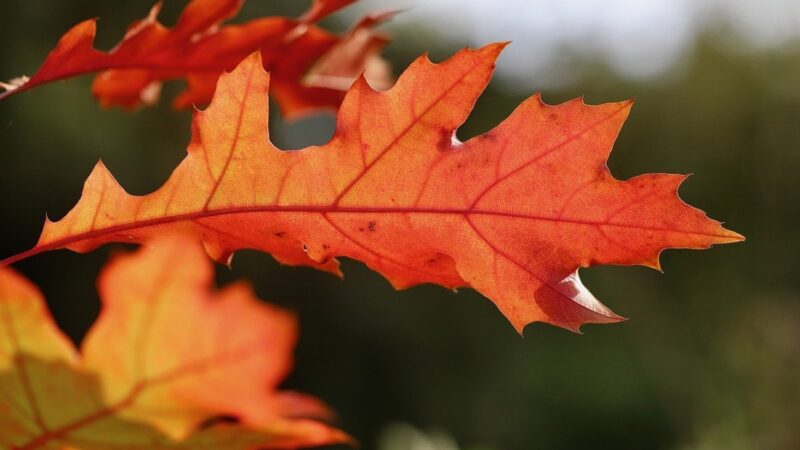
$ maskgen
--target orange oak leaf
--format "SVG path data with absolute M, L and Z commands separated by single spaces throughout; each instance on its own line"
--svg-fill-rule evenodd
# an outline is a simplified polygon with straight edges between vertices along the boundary
M 4 449 L 89 449 L 129 448 L 224 449 L 291 448 L 349 441 L 349 436 L 320 422 L 304 418 L 330 415 L 319 401 L 298 393 L 278 391 L 277 386 L 289 371 L 297 324 L 290 314 L 257 301 L 248 286 L 236 283 L 217 292 L 209 290 L 213 275 L 211 264 L 200 246 L 191 238 L 176 236 L 162 238 L 134 254 L 116 257 L 102 273 L 98 284 L 104 307 L 78 352 L 55 325 L 37 288 L 8 268 L 0 269 L 0 445 Z M 237 423 L 218 421 L 218 417 L 236 418 Z
M 331 105 L 340 105 L 347 91 L 357 77 L 362 73 L 374 89 L 385 90 L 390 88 L 393 80 L 391 69 L 387 61 L 379 55 L 388 40 L 372 31 L 375 26 L 392 17 L 394 12 L 366 17 L 325 52 L 317 57 L 311 58 L 305 57 L 303 61 L 288 59 L 281 60 L 278 64 L 283 64 L 285 73 L 293 74 L 288 79 L 302 78 L 302 83 L 287 82 L 279 78 L 271 77 L 271 92 L 285 117 L 290 112 L 289 118 L 299 117 Z M 217 78 L 209 82 L 213 84 L 211 89 L 207 89 L 208 99 L 212 97 Z M 302 57 L 310 52 L 295 52 Z
M 284 264 L 310 266 L 338 274 L 337 255 L 360 260 L 386 277 L 397 289 L 430 282 L 452 288 L 469 285 L 492 300 L 520 333 L 529 322 L 544 321 L 576 331 L 583 323 L 604 323 L 622 320 L 592 296 L 578 278 L 578 268 L 599 264 L 643 265 L 659 268 L 658 255 L 664 248 L 702 248 L 743 239 L 680 200 L 676 193 L 684 175 L 649 174 L 622 181 L 613 178 L 606 167 L 607 158 L 632 102 L 588 106 L 579 99 L 555 106 L 545 105 L 537 94 L 525 101 L 499 126 L 462 144 L 454 135 L 488 82 L 503 43 L 475 50 L 463 50 L 440 65 L 423 57 L 415 61 L 388 92 L 375 92 L 362 77 L 350 89 L 339 112 L 335 136 L 327 145 L 283 152 L 271 145 L 266 125 L 268 80 L 256 54 L 243 62 L 233 73 L 223 75 L 209 109 L 195 114 L 188 155 L 160 190 L 145 196 L 129 196 L 100 162 L 87 180 L 79 204 L 58 222 L 46 222 L 39 242 L 33 249 L 5 260 L 6 264 L 44 251 L 61 248 L 84 252 L 108 242 L 139 242 L 177 228 L 197 235 L 214 258 L 225 262 L 238 248 L 265 250 Z
M 152 8 L 148 17 L 131 25 L 122 41 L 108 53 L 93 49 L 96 20 L 85 20 L 66 33 L 35 74 L 29 79 L 24 77 L 3 85 L 6 89 L 0 98 L 53 81 L 87 73 L 99 72 L 92 85 L 92 92 L 104 106 L 120 106 L 131 108 L 158 101 L 162 80 L 181 78 L 187 79 L 187 89 L 172 102 L 177 109 L 208 104 L 220 73 L 233 68 L 241 60 L 254 51 L 261 51 L 264 65 L 273 75 L 275 82 L 273 89 L 284 115 L 291 118 L 323 108 L 337 108 L 349 86 L 361 72 L 384 62 L 378 55 L 387 40 L 371 30 L 381 21 L 368 18 L 342 37 L 323 30 L 312 23 L 355 1 L 329 0 L 316 0 L 301 20 L 278 17 L 266 17 L 239 24 L 220 26 L 221 22 L 237 14 L 245 0 L 192 0 L 185 8 L 174 28 L 166 28 L 157 21 L 161 2 Z M 349 69 L 341 75 L 341 84 L 336 86 L 317 86 L 303 77 L 321 58 L 331 59 L 330 51 L 340 58 L 339 66 Z M 385 85 L 391 82 L 391 74 L 373 69 L 367 71 L 377 85 Z M 348 42 L 353 51 L 345 52 L 335 50 Z M 353 42 L 355 34 L 359 36 L 358 42 Z

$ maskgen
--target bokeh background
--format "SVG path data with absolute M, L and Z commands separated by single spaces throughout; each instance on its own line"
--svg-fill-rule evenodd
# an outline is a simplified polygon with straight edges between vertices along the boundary
M 302 328 L 294 372 L 285 386 L 318 395 L 339 412 L 339 425 L 360 439 L 365 450 L 672 449 L 677 450 L 800 449 L 800 437 L 800 197 L 800 3 L 794 0 L 653 0 L 649 1 L 533 0 L 375 0 L 362 2 L 324 23 L 332 29 L 343 29 L 365 11 L 408 8 L 383 29 L 394 38 L 385 52 L 397 72 L 425 50 L 438 61 L 460 48 L 500 40 L 514 41 L 499 61 L 497 75 L 458 134 L 462 140 L 495 126 L 525 97 L 540 89 L 546 102 L 557 103 L 583 94 L 590 103 L 636 98 L 636 104 L 611 156 L 610 167 L 619 179 L 646 172 L 695 173 L 681 189 L 682 197 L 747 237 L 747 242 L 702 252 L 668 251 L 663 254 L 664 274 L 644 268 L 599 267 L 581 271 L 584 281 L 602 301 L 631 320 L 618 325 L 585 326 L 583 336 L 542 324 L 528 326 L 522 339 L 487 299 L 467 289 L 456 294 L 430 285 L 395 293 L 386 281 L 357 262 L 344 261 L 345 281 L 307 269 L 278 266 L 268 255 L 242 251 L 231 268 L 218 268 L 219 282 L 249 279 L 261 297 L 298 311 Z M 36 241 L 45 213 L 56 219 L 73 206 L 94 163 L 101 158 L 130 193 L 145 194 L 159 186 L 183 157 L 189 134 L 190 113 L 170 111 L 169 102 L 133 113 L 101 109 L 90 96 L 88 76 L 42 87 L 0 102 L 0 256 L 30 248 Z M 82 19 L 100 16 L 98 46 L 110 49 L 132 19 L 146 15 L 150 1 L 45 0 L 27 2 L 3 1 L 0 16 L 0 80 L 32 73 L 63 32 Z M 93 280 L 114 246 L 85 255 L 54 251 L 17 264 L 17 268 L 41 286 L 61 327 L 79 341 L 97 314 L 99 303 Z M 326 142 L 333 130 L 333 117 L 324 115 L 288 125 L 275 114 L 270 125 L 273 139 L 284 149 Z M 308 2 L 295 0 L 249 0 L 237 21 L 270 14 L 299 14 Z M 173 23 L 185 1 L 166 0 L 165 23 Z M 168 98 L 179 88 L 172 84 L 163 93 Z

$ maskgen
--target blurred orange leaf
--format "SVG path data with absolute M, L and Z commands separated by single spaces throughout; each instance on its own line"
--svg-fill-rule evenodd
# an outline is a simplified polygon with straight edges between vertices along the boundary
M 503 43 L 464 51 L 437 65 L 422 57 L 413 63 L 390 91 L 376 92 L 362 78 L 352 86 L 339 111 L 336 134 L 327 145 L 295 151 L 281 151 L 270 143 L 266 125 L 268 80 L 257 54 L 242 62 L 234 72 L 222 76 L 213 102 L 206 111 L 196 112 L 188 155 L 160 190 L 145 196 L 129 196 L 101 163 L 96 166 L 76 207 L 58 222 L 47 221 L 37 247 L 3 261 L 9 263 L 46 250 L 65 248 L 83 252 L 108 242 L 139 242 L 175 229 L 195 233 L 213 257 L 224 262 L 238 249 L 251 248 L 271 253 L 278 261 L 339 273 L 337 255 L 358 259 L 388 278 L 397 289 L 428 282 L 452 288 L 469 285 L 489 297 L 520 332 L 528 322 L 543 321 L 576 331 L 582 324 L 621 321 L 580 283 L 576 269 L 597 264 L 638 264 L 658 268 L 658 254 L 665 248 L 702 248 L 743 239 L 677 198 L 676 192 L 684 176 L 660 174 L 642 175 L 623 181 L 611 177 L 605 162 L 631 106 L 630 101 L 589 107 L 579 99 L 555 106 L 545 105 L 537 94 L 525 101 L 499 126 L 462 144 L 454 135 L 488 82 Z
M 273 89 L 284 115 L 291 118 L 323 108 L 337 108 L 352 81 L 365 70 L 376 86 L 387 86 L 391 81 L 391 74 L 386 70 L 376 70 L 376 66 L 386 66 L 385 61 L 378 56 L 387 39 L 371 31 L 386 15 L 366 19 L 341 38 L 312 24 L 355 0 L 316 0 L 301 20 L 278 17 L 259 18 L 245 23 L 221 26 L 222 22 L 238 13 L 245 0 L 191 0 L 173 28 L 166 28 L 156 20 L 162 3 L 155 4 L 147 18 L 131 25 L 122 41 L 108 53 L 93 49 L 96 20 L 86 20 L 68 31 L 32 77 L 22 77 L 0 86 L 7 88 L 0 98 L 53 81 L 87 73 L 99 72 L 92 85 L 92 92 L 104 106 L 120 106 L 131 108 L 158 101 L 162 80 L 181 78 L 187 79 L 187 89 L 176 98 L 173 104 L 177 108 L 208 104 L 220 73 L 231 69 L 246 56 L 256 51 L 261 51 L 265 68 L 272 72 L 275 83 Z M 339 67 L 348 69 L 337 74 L 341 83 L 335 86 L 315 84 L 314 78 L 304 79 L 321 59 L 329 60 L 335 56 Z
M 134 448 L 227 449 L 288 448 L 349 441 L 344 433 L 305 417 L 330 415 L 322 403 L 301 394 L 278 391 L 277 387 L 289 370 L 297 326 L 292 315 L 257 301 L 248 287 L 238 283 L 216 292 L 209 290 L 214 272 L 201 247 L 188 238 L 173 237 L 155 241 L 152 248 L 115 258 L 100 275 L 99 288 L 103 303 L 101 314 L 82 344 L 80 354 L 55 325 L 37 288 L 8 268 L 0 270 L 0 447 L 10 449 L 84 449 Z

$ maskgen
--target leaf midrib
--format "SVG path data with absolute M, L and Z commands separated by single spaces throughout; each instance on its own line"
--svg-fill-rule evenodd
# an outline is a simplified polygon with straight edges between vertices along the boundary
M 320 205 L 258 205 L 255 206 L 231 207 L 165 216 L 128 223 L 92 230 L 65 238 L 39 245 L 27 251 L 0 260 L 0 267 L 5 266 L 41 253 L 114 233 L 189 220 L 195 220 L 224 215 L 268 213 L 331 214 L 428 214 L 465 216 L 486 215 L 596 227 L 605 226 L 652 231 L 662 231 L 725 239 L 733 239 L 731 235 L 699 232 L 695 231 L 617 222 L 596 221 L 501 211 L 464 208 L 386 207 L 355 207 Z

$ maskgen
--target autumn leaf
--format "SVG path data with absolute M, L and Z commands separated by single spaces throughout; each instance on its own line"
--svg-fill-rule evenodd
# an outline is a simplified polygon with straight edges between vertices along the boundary
M 219 449 L 291 448 L 350 441 L 346 434 L 303 416 L 329 415 L 319 401 L 297 393 L 276 390 L 290 368 L 291 353 L 296 337 L 296 322 L 290 314 L 259 302 L 245 284 L 234 284 L 217 292 L 209 290 L 214 272 L 200 245 L 185 237 L 169 237 L 154 242 L 152 248 L 115 258 L 100 275 L 99 288 L 104 308 L 78 352 L 55 325 L 37 288 L 8 268 L 0 269 L 0 447 L 7 449 L 140 449 L 144 448 Z M 237 423 L 215 420 L 220 417 L 235 418 Z
M 612 178 L 605 160 L 632 105 L 630 101 L 589 107 L 579 99 L 555 106 L 545 105 L 537 94 L 525 101 L 499 126 L 462 144 L 453 133 L 464 120 L 488 81 L 503 43 L 463 51 L 441 64 L 432 64 L 425 56 L 415 61 L 389 92 L 376 92 L 362 78 L 351 87 L 338 115 L 336 133 L 328 145 L 284 152 L 271 145 L 266 127 L 268 79 L 256 54 L 246 60 L 233 72 L 222 76 L 214 100 L 207 110 L 195 114 L 188 155 L 161 189 L 147 196 L 131 196 L 122 189 L 101 162 L 87 180 L 79 203 L 59 222 L 47 222 L 35 248 L 3 261 L 7 264 L 47 250 L 66 248 L 84 253 L 107 242 L 140 242 L 176 229 L 196 234 L 213 257 L 224 262 L 238 249 L 249 248 L 270 252 L 280 263 L 309 266 L 339 274 L 337 255 L 360 260 L 389 279 L 397 289 L 430 282 L 451 288 L 470 286 L 491 299 L 519 332 L 530 322 L 543 321 L 576 331 L 582 324 L 615 322 L 622 319 L 604 306 L 581 284 L 577 269 L 599 264 L 642 265 L 659 268 L 658 254 L 665 248 L 702 248 L 743 239 L 677 198 L 676 190 L 686 176 L 661 174 L 642 175 L 623 181 Z
M 264 65 L 273 75 L 274 82 L 273 91 L 285 116 L 291 118 L 323 108 L 337 108 L 348 87 L 362 71 L 367 70 L 367 75 L 378 85 L 390 85 L 391 73 L 381 69 L 387 63 L 378 55 L 386 43 L 385 38 L 371 31 L 386 15 L 368 17 L 341 38 L 312 24 L 355 0 L 316 0 L 301 20 L 278 17 L 259 18 L 242 24 L 220 26 L 221 22 L 236 15 L 245 0 L 192 0 L 185 8 L 174 28 L 166 28 L 156 20 L 162 4 L 157 3 L 146 18 L 131 25 L 122 41 L 110 52 L 100 52 L 93 48 L 96 24 L 94 19 L 82 22 L 66 33 L 38 70 L 30 79 L 23 77 L 9 83 L 0 84 L 7 91 L 0 94 L 0 98 L 57 80 L 88 73 L 99 72 L 92 85 L 92 92 L 104 106 L 136 107 L 142 104 L 152 104 L 158 100 L 162 80 L 181 78 L 187 79 L 187 89 L 172 102 L 177 109 L 208 104 L 220 73 L 233 68 L 241 60 L 255 51 L 261 51 Z M 314 79 L 306 80 L 305 75 L 322 59 L 334 58 L 340 59 L 339 66 L 348 70 L 338 73 L 340 84 L 336 86 L 315 84 Z M 350 52 L 342 52 L 341 47 L 347 45 Z
M 298 78 L 302 80 L 300 84 L 271 77 L 271 91 L 276 100 L 284 117 L 296 118 L 332 105 L 340 105 L 347 91 L 357 77 L 362 73 L 374 89 L 385 90 L 390 88 L 393 80 L 391 68 L 387 61 L 378 55 L 389 40 L 372 32 L 375 26 L 393 17 L 393 12 L 364 17 L 355 27 L 317 58 L 302 57 L 310 53 L 300 51 L 274 63 L 284 66 L 282 72 L 292 75 L 284 78 L 291 80 Z M 202 104 L 206 104 L 213 94 L 218 76 L 209 82 L 213 84 Z M 302 60 L 294 61 L 294 55 L 300 55 Z

